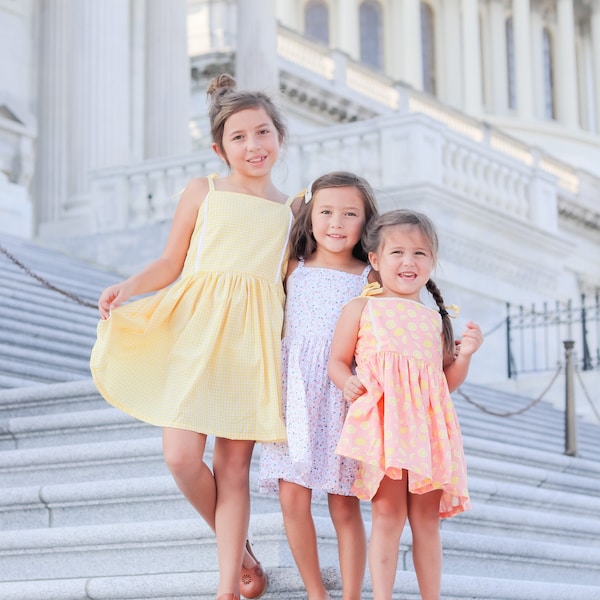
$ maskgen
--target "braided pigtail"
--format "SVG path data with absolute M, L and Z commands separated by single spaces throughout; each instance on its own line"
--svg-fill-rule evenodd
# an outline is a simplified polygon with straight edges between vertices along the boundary
M 429 279 L 426 285 L 426 287 L 434 299 L 439 309 L 442 320 L 443 352 L 443 365 L 445 367 L 453 362 L 455 357 L 454 352 L 455 345 L 454 340 L 454 333 L 453 328 L 448 311 L 446 309 L 444 300 L 439 289 L 433 280 Z

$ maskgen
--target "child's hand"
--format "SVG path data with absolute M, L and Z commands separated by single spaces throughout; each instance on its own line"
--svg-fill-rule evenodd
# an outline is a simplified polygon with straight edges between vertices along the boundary
M 101 318 L 104 320 L 108 319 L 111 310 L 117 307 L 130 298 L 131 294 L 126 281 L 124 281 L 108 287 L 102 292 L 98 302 L 98 307 Z
M 456 357 L 461 356 L 469 357 L 477 351 L 483 342 L 483 335 L 479 326 L 472 321 L 468 321 L 465 331 L 462 334 L 462 339 L 457 343 L 455 359 Z
M 356 375 L 352 375 L 346 382 L 343 391 L 343 396 L 346 401 L 353 402 L 360 396 L 366 392 L 366 389 L 363 385 L 360 380 Z

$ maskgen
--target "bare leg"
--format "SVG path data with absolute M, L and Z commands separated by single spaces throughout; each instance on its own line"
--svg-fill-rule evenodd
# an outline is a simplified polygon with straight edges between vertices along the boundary
M 206 435 L 186 430 L 170 428 L 163 428 L 163 451 L 166 463 L 178 487 L 189 502 L 204 519 L 214 532 L 215 528 L 215 517 L 216 495 L 215 479 L 210 469 L 203 460 L 206 441 Z
M 442 561 L 442 551 L 440 533 L 440 523 L 439 510 L 442 491 L 438 490 L 424 494 L 408 494 L 408 517 L 412 532 L 413 540 L 413 559 L 422 600 L 440 600 Z
M 249 471 L 254 441 L 231 440 L 223 438 L 216 438 L 213 459 L 213 467 L 217 490 L 215 521 L 220 578 L 217 595 L 228 593 L 240 594 L 240 575 L 250 516 Z
M 307 592 L 309 600 L 324 600 L 329 597 L 322 579 L 318 554 L 316 531 L 311 511 L 312 490 L 290 482 L 279 480 L 279 496 L 288 542 Z
M 373 591 L 373 600 L 391 600 L 397 567 L 400 540 L 407 516 L 407 474 L 404 470 L 402 480 L 394 480 L 384 477 L 376 494 L 372 500 L 372 530 L 369 545 L 369 562 Z
M 330 514 L 338 537 L 338 550 L 343 592 L 342 600 L 360 600 L 366 565 L 366 536 L 360 508 L 360 502 L 357 497 L 329 494 L 328 499 Z

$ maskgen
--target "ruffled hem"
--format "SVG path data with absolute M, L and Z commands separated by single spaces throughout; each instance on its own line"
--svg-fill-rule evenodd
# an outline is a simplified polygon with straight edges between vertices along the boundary
M 408 488 L 411 493 L 425 493 L 439 489 L 443 490 L 439 516 L 448 517 L 468 509 L 470 506 L 461 431 L 443 373 L 433 368 L 426 362 L 400 356 L 394 352 L 379 352 L 368 357 L 359 367 L 359 377 L 367 389 L 366 393 L 354 402 L 350 407 L 336 451 L 361 462 L 361 469 L 353 490 L 359 498 L 369 500 L 375 495 L 384 476 L 400 480 L 405 469 L 408 473 Z M 382 388 L 378 381 L 385 382 Z

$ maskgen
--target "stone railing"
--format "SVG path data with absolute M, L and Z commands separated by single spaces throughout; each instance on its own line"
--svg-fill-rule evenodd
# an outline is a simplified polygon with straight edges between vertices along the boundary
M 379 190 L 394 190 L 425 186 L 463 199 L 471 204 L 503 213 L 508 217 L 552 231 L 556 229 L 558 199 L 589 213 L 594 203 L 593 195 L 600 184 L 596 178 L 584 173 L 588 185 L 579 190 L 579 172 L 535 150 L 507 139 L 483 125 L 471 128 L 472 135 L 465 135 L 459 120 L 457 128 L 418 111 L 332 127 L 293 138 L 284 152 L 283 163 L 276 168 L 275 179 L 281 188 L 293 193 L 302 189 L 313 178 L 327 171 L 344 168 L 362 174 Z M 134 166 L 99 170 L 91 175 L 97 231 L 128 229 L 163 221 L 171 217 L 175 203 L 174 198 L 190 177 L 224 171 L 222 163 L 210 149 L 192 155 L 144 162 Z
M 511 218 L 530 223 L 551 231 L 556 229 L 559 212 L 594 227 L 600 220 L 597 198 L 600 180 L 515 139 L 490 126 L 442 104 L 434 98 L 375 73 L 337 51 L 332 51 L 280 26 L 278 37 L 279 60 L 293 63 L 311 85 L 326 82 L 331 94 L 342 99 L 363 96 L 366 104 L 380 107 L 381 117 L 337 126 L 298 136 L 291 140 L 282 165 L 277 168 L 275 179 L 282 188 L 292 192 L 302 189 L 314 177 L 328 170 L 343 168 L 359 172 L 380 189 L 397 189 L 415 185 L 431 186 L 463 198 L 473 204 L 499 211 Z M 173 197 L 191 176 L 223 171 L 223 165 L 210 150 L 202 150 L 192 155 L 144 162 L 134 166 L 97 171 L 91 174 L 96 231 L 134 228 L 162 221 L 171 216 L 174 204 Z

